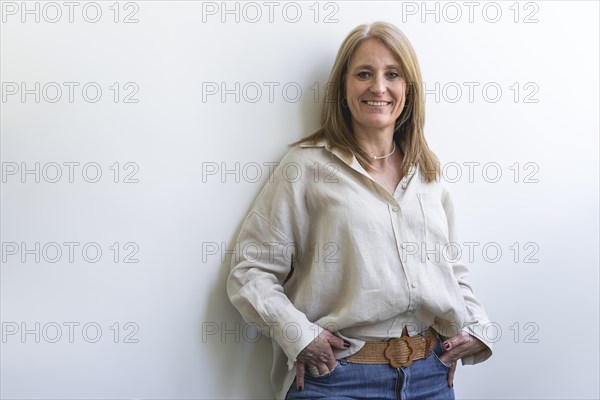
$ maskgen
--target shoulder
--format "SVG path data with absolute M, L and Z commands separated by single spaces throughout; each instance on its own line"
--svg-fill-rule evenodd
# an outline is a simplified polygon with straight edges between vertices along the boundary
M 331 152 L 329 151 L 325 141 L 318 141 L 320 142 L 308 143 L 302 143 L 292 146 L 282 158 L 280 162 L 280 168 L 286 168 L 299 167 L 303 169 L 307 168 L 314 167 L 315 163 L 323 162 L 327 162 L 331 160 Z
M 303 191 L 306 185 L 311 184 L 311 178 L 314 173 L 314 168 L 327 158 L 325 148 L 320 144 L 316 145 L 308 144 L 295 144 L 280 158 L 279 162 L 272 163 L 267 181 L 258 197 L 272 200 L 276 197 L 296 194 Z

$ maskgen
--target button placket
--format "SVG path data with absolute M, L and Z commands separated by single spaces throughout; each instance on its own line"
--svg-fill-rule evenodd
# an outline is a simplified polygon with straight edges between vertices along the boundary
M 399 204 L 395 206 L 391 204 L 388 204 L 396 241 L 397 248 L 400 258 L 400 262 L 404 271 L 404 275 L 407 282 L 408 296 L 408 303 L 407 312 L 411 314 L 415 312 L 421 302 L 421 291 L 418 282 L 419 271 L 418 270 L 418 265 L 410 261 L 407 252 L 409 248 L 408 244 L 410 244 L 413 239 L 412 235 L 407 235 L 404 228 L 403 216 L 402 213 L 396 215 L 393 208 L 396 207 L 399 211 L 400 207 Z

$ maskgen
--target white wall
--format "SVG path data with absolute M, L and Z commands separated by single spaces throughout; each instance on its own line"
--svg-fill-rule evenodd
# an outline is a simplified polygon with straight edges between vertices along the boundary
M 224 293 L 229 256 L 220 257 L 231 246 L 249 205 L 266 180 L 270 165 L 287 151 L 286 145 L 316 130 L 321 106 L 314 99 L 316 88 L 323 88 L 341 39 L 356 25 L 381 19 L 395 23 L 410 37 L 419 57 L 428 94 L 426 134 L 431 145 L 443 161 L 457 201 L 463 242 L 475 242 L 471 281 L 494 322 L 488 333 L 498 339 L 494 357 L 479 366 L 459 367 L 455 387 L 459 399 L 598 398 L 598 289 L 598 211 L 599 7 L 596 1 L 476 2 L 419 2 L 239 3 L 167 1 L 44 3 L 3 1 L 2 6 L 1 47 L 2 266 L 1 271 L 1 397 L 15 399 L 118 398 L 193 399 L 270 397 L 271 345 L 245 324 Z M 232 89 L 222 100 L 221 88 Z M 475 165 L 471 180 L 468 165 Z

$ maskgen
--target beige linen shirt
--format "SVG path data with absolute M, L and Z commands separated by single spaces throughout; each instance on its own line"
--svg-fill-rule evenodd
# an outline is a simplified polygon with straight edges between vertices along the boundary
M 489 346 L 480 353 L 462 358 L 463 365 L 479 363 L 490 357 L 492 344 L 485 334 L 485 327 L 490 321 L 465 278 L 469 269 L 457 259 L 459 249 L 452 200 L 442 180 L 426 184 L 418 166 L 403 178 L 392 195 L 371 178 L 355 157 L 351 158 L 321 142 L 294 146 L 283 158 L 256 199 L 242 226 L 236 244 L 227 285 L 228 295 L 245 320 L 259 328 L 273 339 L 274 363 L 271 377 L 277 398 L 283 399 L 294 378 L 296 357 L 324 328 L 351 343 L 349 350 L 335 350 L 336 358 L 346 357 L 360 350 L 365 341 L 378 341 L 400 336 L 405 325 L 411 336 L 431 326 L 444 336 L 452 336 L 465 329 Z

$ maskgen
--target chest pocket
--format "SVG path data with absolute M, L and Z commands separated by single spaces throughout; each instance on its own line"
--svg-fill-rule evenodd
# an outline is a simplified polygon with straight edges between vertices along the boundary
M 443 207 L 438 196 L 431 193 L 420 193 L 417 195 L 423 216 L 424 226 L 424 233 L 425 241 L 429 244 L 434 245 L 438 244 L 442 247 L 449 242 L 449 236 L 448 225 L 446 215 Z

